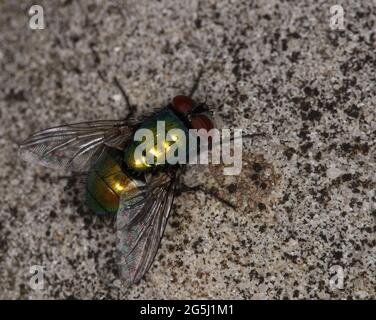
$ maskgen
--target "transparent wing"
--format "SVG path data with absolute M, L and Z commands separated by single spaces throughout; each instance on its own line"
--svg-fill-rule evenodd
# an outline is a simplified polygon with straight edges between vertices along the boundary
M 173 202 L 176 176 L 171 177 L 164 173 L 161 176 L 155 177 L 148 185 L 146 190 L 135 191 L 133 195 L 121 198 L 117 216 L 117 234 L 118 238 L 120 259 L 119 263 L 121 276 L 128 285 L 138 282 L 151 266 L 159 246 Z
M 49 167 L 70 169 L 74 171 L 84 171 L 88 170 L 93 160 L 97 159 L 101 154 L 106 146 L 121 148 L 131 136 L 134 126 L 127 121 L 123 120 L 102 120 L 100 121 L 86 122 L 71 124 L 50 128 L 36 133 L 24 141 L 19 146 L 19 153 L 20 157 L 27 161 L 40 164 Z

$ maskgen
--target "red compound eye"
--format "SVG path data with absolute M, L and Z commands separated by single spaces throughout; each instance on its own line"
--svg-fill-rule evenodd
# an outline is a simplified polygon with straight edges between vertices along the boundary
M 195 104 L 195 103 L 190 97 L 181 95 L 177 95 L 179 96 L 175 96 L 172 101 L 172 105 L 175 111 L 182 113 L 185 113 L 183 114 L 190 112 L 193 108 Z
M 200 130 L 198 129 L 203 129 L 207 131 L 209 131 L 214 128 L 214 126 L 211 120 L 206 116 L 202 114 L 201 115 L 197 115 L 193 117 L 192 116 L 191 125 L 193 129 L 195 129 Z

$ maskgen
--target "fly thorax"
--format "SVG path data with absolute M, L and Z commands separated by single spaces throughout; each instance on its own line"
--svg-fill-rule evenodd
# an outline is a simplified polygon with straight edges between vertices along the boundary
M 147 171 L 156 166 L 173 165 L 177 163 L 185 163 L 189 152 L 189 131 L 187 126 L 181 118 L 167 107 L 148 120 L 141 124 L 134 134 L 133 140 L 126 148 L 124 152 L 124 161 L 129 168 L 136 171 Z

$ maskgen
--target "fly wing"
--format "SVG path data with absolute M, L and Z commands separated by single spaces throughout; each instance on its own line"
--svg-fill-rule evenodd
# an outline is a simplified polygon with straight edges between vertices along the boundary
M 71 124 L 50 128 L 36 133 L 24 141 L 19 146 L 19 153 L 20 157 L 27 161 L 40 164 L 48 167 L 69 169 L 75 171 L 87 171 L 94 160 L 99 158 L 106 146 L 121 148 L 131 136 L 135 127 L 124 120 L 102 120 L 100 121 L 86 122 Z
M 119 263 L 121 276 L 128 285 L 138 282 L 150 267 L 158 250 L 159 246 L 173 202 L 176 176 L 171 177 L 164 173 L 161 175 L 153 178 L 148 185 L 147 190 L 136 191 L 133 195 L 121 198 L 117 216 L 117 234 L 118 238 L 120 259 Z

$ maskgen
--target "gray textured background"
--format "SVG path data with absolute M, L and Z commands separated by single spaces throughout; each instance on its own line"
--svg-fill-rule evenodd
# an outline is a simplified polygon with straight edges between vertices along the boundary
M 45 7 L 46 30 L 29 30 L 27 11 L 31 2 L 4 0 L 0 4 L 0 189 L 0 298 L 298 298 L 376 298 L 375 117 L 376 88 L 375 84 L 376 44 L 375 1 L 337 1 L 345 10 L 345 31 L 332 31 L 329 25 L 329 4 L 324 1 L 201 1 L 79 1 L 35 1 Z M 238 206 L 235 211 L 203 193 L 182 194 L 177 197 L 162 244 L 152 268 L 142 281 L 130 289 L 123 288 L 109 266 L 113 261 L 115 245 L 114 228 L 88 215 L 75 195 L 75 186 L 65 178 L 66 173 L 30 165 L 18 159 L 16 143 L 36 131 L 53 125 L 86 120 L 120 118 L 126 114 L 125 103 L 111 80 L 115 74 L 127 90 L 139 113 L 164 104 L 176 94 L 186 92 L 202 67 L 205 72 L 196 97 L 202 99 L 208 94 L 209 102 L 219 111 L 227 127 L 267 133 L 268 137 L 245 143 L 244 168 L 240 177 L 224 178 L 219 167 L 191 167 L 185 176 L 186 183 L 202 183 Z M 45 289 L 38 292 L 28 287 L 30 265 L 45 265 Z M 345 277 L 342 291 L 330 285 L 331 269 L 343 268 Z

